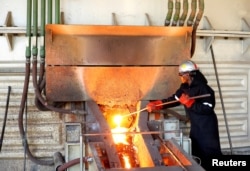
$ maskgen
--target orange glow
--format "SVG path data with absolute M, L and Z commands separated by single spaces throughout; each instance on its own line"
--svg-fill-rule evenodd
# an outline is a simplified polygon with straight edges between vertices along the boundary
M 127 169 L 132 168 L 132 164 L 129 162 L 131 161 L 129 155 L 128 156 L 127 151 L 124 151 L 124 146 L 130 146 L 129 140 L 128 139 L 128 135 L 126 134 L 129 130 L 129 129 L 125 127 L 121 127 L 121 125 L 123 117 L 120 115 L 115 115 L 112 120 L 115 123 L 116 127 L 112 129 L 111 128 L 112 135 L 114 142 L 117 146 L 118 152 L 120 155 L 120 160 L 122 160 L 123 166 L 123 167 Z

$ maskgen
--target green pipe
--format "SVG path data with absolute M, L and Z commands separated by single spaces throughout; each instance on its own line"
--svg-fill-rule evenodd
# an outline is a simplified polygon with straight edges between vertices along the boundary
M 45 57 L 45 49 L 44 44 L 45 38 L 44 40 L 45 32 L 45 20 L 46 2 L 47 1 L 43 0 L 41 2 L 41 21 L 40 32 L 41 32 L 40 34 L 41 38 L 40 36 L 41 41 L 40 52 L 40 57 L 43 58 Z M 45 59 L 41 59 L 41 62 L 45 61 L 43 60 Z
M 52 24 L 52 0 L 48 0 L 48 8 L 47 12 L 48 10 L 47 22 L 48 24 Z
M 32 43 L 32 54 L 33 56 L 37 56 L 38 51 L 37 47 L 37 43 L 38 29 L 38 21 L 37 23 L 38 15 L 38 3 L 37 1 L 39 0 L 33 0 L 33 36 L 32 40 L 33 38 Z
M 188 0 L 183 0 L 183 12 L 180 19 L 179 26 L 183 26 L 185 22 L 187 16 L 188 10 Z
M 175 26 L 176 26 L 179 19 L 181 5 L 180 0 L 176 0 L 175 7 L 175 13 L 173 18 L 173 22 L 172 25 Z
M 188 26 L 192 26 L 196 13 L 197 4 L 196 0 L 192 0 L 191 5 L 191 11 L 187 24 Z
M 30 50 L 31 44 L 31 12 L 32 2 L 31 0 L 27 0 L 27 14 L 26 29 L 26 33 L 27 41 L 26 50 L 25 52 L 26 58 L 30 58 L 31 56 L 31 48 Z
M 199 0 L 199 11 L 196 17 L 195 24 L 198 25 L 203 15 L 204 11 L 204 0 Z
M 173 5 L 174 7 L 173 2 L 173 0 L 168 0 L 168 11 L 165 21 L 165 26 L 169 26 L 169 25 L 171 21 L 173 10 Z
M 60 0 L 55 0 L 55 24 L 60 24 Z

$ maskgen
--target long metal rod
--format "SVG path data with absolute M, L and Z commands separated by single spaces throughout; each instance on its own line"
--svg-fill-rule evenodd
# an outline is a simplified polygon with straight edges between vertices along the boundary
M 205 95 L 201 95 L 190 97 L 188 98 L 190 99 L 195 99 L 207 97 L 212 96 L 209 94 L 203 94 Z M 166 102 L 155 106 L 160 106 L 173 103 L 180 102 L 178 100 L 173 100 L 175 101 Z
M 1 151 L 1 150 L 3 142 L 5 129 L 7 117 L 9 104 L 9 101 L 11 88 L 12 87 L 8 86 L 8 91 L 6 104 L 5 113 L 3 124 L 1 135 L 0 144 L 0 153 Z
M 80 171 L 83 171 L 83 137 L 84 136 L 80 135 Z
M 228 136 L 229 143 L 231 155 L 233 153 L 232 146 L 231 138 L 229 128 L 227 119 L 224 105 L 224 101 L 223 100 L 221 88 L 219 80 L 218 75 L 216 64 L 214 54 L 212 45 L 211 44 L 210 48 L 213 62 L 215 73 L 218 87 L 220 98 L 223 112 L 225 123 Z
M 207 97 L 212 96 L 209 94 L 205 94 L 203 95 L 196 96 L 190 97 L 188 98 L 190 99 L 195 99 Z M 135 114 L 136 114 L 143 111 L 147 110 L 147 107 L 146 107 L 142 109 L 141 110 L 130 113 L 122 116 L 123 117 L 129 116 Z M 155 106 L 160 106 L 168 104 L 170 104 L 174 103 L 179 102 L 178 100 L 175 100 L 167 102 L 160 104 Z
M 121 134 L 132 135 L 139 134 L 143 135 L 148 134 L 154 134 L 169 133 L 180 133 L 180 130 L 173 130 L 169 131 L 151 131 L 135 132 L 123 132 L 117 133 L 119 132 L 111 133 L 93 133 L 81 134 L 84 136 L 94 136 L 109 135 L 115 135 L 119 134 L 117 135 Z

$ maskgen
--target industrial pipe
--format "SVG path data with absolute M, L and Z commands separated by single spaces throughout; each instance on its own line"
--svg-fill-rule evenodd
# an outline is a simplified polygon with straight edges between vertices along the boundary
M 168 11 L 165 21 L 165 26 L 169 26 L 171 22 L 172 15 L 173 11 L 173 5 L 174 7 L 173 2 L 173 0 L 168 0 Z
M 204 0 L 199 0 L 199 9 L 198 13 L 196 17 L 196 20 L 193 26 L 192 34 L 192 38 L 191 51 L 191 57 L 192 57 L 195 51 L 196 43 L 196 32 L 198 28 L 199 23 L 202 17 L 204 10 Z
M 41 93 L 44 90 L 45 86 L 45 80 L 44 76 L 45 70 L 45 26 L 46 6 L 46 2 L 47 1 L 43 0 L 41 2 L 41 18 L 40 35 L 40 67 L 38 83 L 39 87 L 38 87 Z M 47 111 L 50 109 L 47 109 L 38 99 L 36 95 L 35 98 L 35 104 L 37 108 L 41 111 Z
M 197 15 L 196 16 L 195 23 L 194 24 L 198 26 L 201 19 L 203 15 L 204 11 L 204 0 L 199 0 L 199 10 Z
M 31 49 L 30 51 L 31 43 L 31 16 L 32 2 L 31 0 L 27 0 L 27 16 L 26 21 L 27 19 L 26 24 L 26 33 L 27 41 L 26 50 L 25 54 L 26 58 L 30 58 L 31 56 Z
M 52 162 L 50 161 L 39 160 L 33 156 L 29 148 L 28 142 L 27 141 L 26 134 L 24 130 L 23 119 L 23 115 L 25 106 L 27 99 L 28 90 L 30 74 L 30 58 L 27 58 L 26 61 L 25 77 L 23 91 L 22 96 L 19 113 L 18 119 L 18 123 L 20 135 L 21 136 L 23 145 L 28 156 L 30 160 L 34 162 L 35 163 L 42 165 L 53 165 L 53 160 Z
M 33 29 L 32 44 L 32 52 L 33 58 L 35 57 L 36 59 L 38 52 L 37 43 L 38 27 L 38 20 L 37 22 L 38 16 L 38 4 L 37 0 L 33 0 Z
M 55 0 L 55 24 L 60 24 L 60 0 Z
M 61 153 L 60 152 L 56 152 L 56 154 L 55 152 L 53 156 L 54 160 L 54 163 L 55 171 L 57 171 L 59 167 L 65 163 L 64 160 L 64 159 Z
M 38 84 L 41 84 L 42 80 L 44 76 L 45 58 L 45 18 L 46 6 L 46 2 L 47 1 L 43 0 L 41 2 L 41 18 L 40 35 L 40 66 L 39 79 Z
M 198 0 L 192 0 L 191 5 L 191 12 L 188 20 L 187 23 L 188 26 L 192 26 L 193 24 L 194 19 L 196 14 L 197 2 L 196 1 Z
M 31 0 L 27 0 L 27 30 L 26 30 L 29 43 L 27 47 L 26 48 L 26 58 L 25 73 L 25 77 L 23 90 L 21 102 L 19 112 L 18 119 L 18 123 L 20 135 L 22 139 L 22 141 L 25 151 L 27 154 L 30 160 L 40 165 L 53 165 L 54 163 L 55 162 L 51 161 L 40 160 L 34 157 L 30 151 L 26 135 L 24 128 L 23 122 L 23 118 L 24 110 L 27 99 L 28 90 L 30 77 L 30 67 L 31 69 L 30 63 L 31 51 L 30 47 L 31 29 L 31 17 L 32 19 L 31 10 L 32 2 Z M 37 53 L 36 44 L 37 43 L 33 42 L 33 47 L 32 51 L 33 55 L 36 55 Z M 37 0 L 34 0 L 34 15 L 37 16 L 36 11 L 37 13 Z M 37 28 L 34 28 L 35 36 L 37 36 Z M 35 18 L 33 21 L 35 25 L 37 25 L 37 21 Z M 36 41 L 36 39 L 32 41 Z
M 0 143 L 0 153 L 1 151 L 3 142 L 5 129 L 7 117 L 9 104 L 9 100 L 11 88 L 12 87 L 8 86 L 8 90 L 6 104 L 5 112 L 3 124 L 2 129 Z
M 48 14 L 47 12 L 48 15 L 47 18 L 47 23 L 50 24 L 52 23 L 52 0 L 48 0 L 48 6 L 47 4 L 48 11 L 47 9 Z
M 72 160 L 64 164 L 59 167 L 58 168 L 56 171 L 64 171 L 69 168 L 75 165 L 80 163 L 80 158 L 78 158 L 73 160 Z M 94 159 L 91 157 L 83 157 L 83 158 L 82 162 L 87 163 L 85 162 L 90 162 Z
M 183 12 L 180 18 L 179 25 L 179 26 L 183 26 L 185 22 L 187 16 L 188 10 L 188 0 L 183 0 Z
M 180 0 L 176 0 L 175 5 L 175 13 L 173 19 L 172 26 L 176 26 L 178 22 L 179 18 L 181 5 Z

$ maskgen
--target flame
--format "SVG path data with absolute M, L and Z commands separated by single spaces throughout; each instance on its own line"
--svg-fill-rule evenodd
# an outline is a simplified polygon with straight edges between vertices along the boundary
M 131 168 L 131 165 L 129 161 L 129 157 L 127 156 L 123 156 L 124 162 L 125 164 L 125 168 Z
M 129 130 L 128 129 L 124 127 L 120 127 L 121 121 L 122 121 L 122 117 L 121 115 L 117 115 L 114 117 L 114 121 L 117 125 L 118 126 L 110 131 L 113 133 L 113 139 L 115 144 L 121 143 L 124 144 L 130 144 L 127 141 L 127 137 L 125 133 Z
M 114 118 L 114 122 L 116 123 L 119 128 L 122 120 L 122 116 L 120 115 L 116 115 Z

